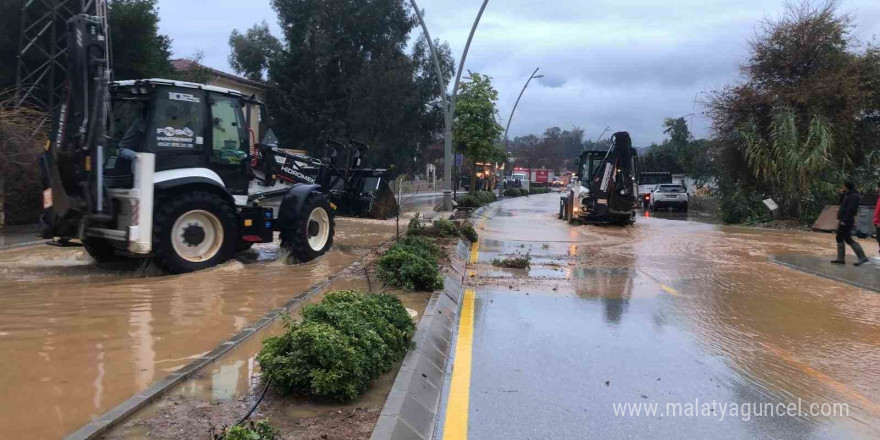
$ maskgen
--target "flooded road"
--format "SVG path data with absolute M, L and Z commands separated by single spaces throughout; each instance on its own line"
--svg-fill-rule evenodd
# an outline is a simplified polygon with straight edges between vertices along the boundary
M 58 439 L 217 346 L 251 322 L 315 284 L 335 274 L 392 237 L 395 230 L 394 222 L 339 218 L 334 245 L 330 253 L 307 264 L 287 265 L 276 244 L 257 245 L 217 268 L 184 275 L 163 276 L 138 261 L 98 267 L 80 248 L 28 247 L 0 251 L 0 382 L 0 391 L 5 398 L 0 403 L 0 438 Z
M 582 438 L 586 431 L 596 438 L 787 438 L 880 438 L 880 294 L 790 269 L 770 262 L 770 255 L 812 255 L 833 258 L 833 235 L 723 226 L 701 222 L 697 214 L 658 213 L 649 217 L 641 216 L 633 227 L 572 226 L 556 219 L 557 195 L 512 199 L 491 210 L 483 223 L 474 274 L 469 280 L 474 289 L 473 350 L 467 419 L 469 436 L 482 439 Z M 531 257 L 530 269 L 505 269 L 492 266 L 491 260 L 520 254 Z M 675 414 L 674 410 L 691 404 L 697 414 Z M 444 416 L 462 417 L 451 406 Z

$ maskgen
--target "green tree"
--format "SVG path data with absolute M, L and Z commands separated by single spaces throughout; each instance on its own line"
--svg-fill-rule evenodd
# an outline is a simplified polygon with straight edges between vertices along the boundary
M 826 171 L 831 163 L 830 155 L 835 146 L 831 126 L 821 115 L 814 115 L 806 126 L 806 132 L 800 132 L 799 125 L 794 110 L 789 107 L 778 107 L 773 110 L 769 138 L 764 138 L 757 124 L 752 122 L 742 127 L 739 132 L 748 164 L 759 180 L 782 190 L 782 208 L 799 216 L 804 208 L 804 203 L 814 182 Z M 834 191 L 834 184 L 827 182 L 821 182 L 824 191 Z
M 170 76 L 174 73 L 170 61 L 170 51 L 171 41 L 169 37 L 158 32 L 159 12 L 155 0 L 109 0 L 108 22 L 111 32 L 111 37 L 114 78 L 118 80 Z
M 234 71 L 254 81 L 263 81 L 264 73 L 268 68 L 269 62 L 281 49 L 281 43 L 271 34 L 267 23 L 264 21 L 260 24 L 256 24 L 243 34 L 236 29 L 233 30 L 229 38 L 229 43 L 231 50 L 228 61 Z
M 765 23 L 751 43 L 751 55 L 743 67 L 744 81 L 713 93 L 707 107 L 713 122 L 714 145 L 712 153 L 731 188 L 764 193 L 777 200 L 785 200 L 786 214 L 811 221 L 821 205 L 834 201 L 834 192 L 830 190 L 846 176 L 872 174 L 859 172 L 879 157 L 880 109 L 880 53 L 875 46 L 862 44 L 851 36 L 853 17 L 838 12 L 838 1 L 831 0 L 817 5 L 807 2 L 790 5 L 782 17 Z M 804 155 L 795 160 L 792 155 Z
M 428 134 L 443 126 L 438 111 L 439 91 L 424 46 L 417 41 L 412 54 L 406 52 L 409 35 L 416 25 L 405 0 L 386 0 L 375 2 L 353 2 L 346 0 L 272 0 L 285 36 L 282 50 L 269 61 L 268 78 L 276 89 L 267 98 L 271 125 L 283 144 L 320 154 L 328 138 L 356 138 L 375 147 L 366 158 L 367 165 L 395 165 L 404 171 L 413 169 L 421 147 L 430 145 Z M 442 62 L 451 67 L 451 57 L 444 56 Z M 447 76 L 454 70 L 447 68 Z
M 453 132 L 456 148 L 467 157 L 474 164 L 478 161 L 499 162 L 505 159 L 505 150 L 497 143 L 504 129 L 495 120 L 497 112 L 496 105 L 498 93 L 492 86 L 490 77 L 476 73 L 470 72 L 470 81 L 462 83 L 460 92 L 457 99 L 454 115 L 455 119 Z M 472 172 L 471 179 L 471 192 L 475 191 L 475 182 L 476 176 Z

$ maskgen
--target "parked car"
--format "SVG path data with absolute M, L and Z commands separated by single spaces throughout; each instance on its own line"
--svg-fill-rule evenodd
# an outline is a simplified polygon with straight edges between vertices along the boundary
M 679 184 L 658 184 L 650 194 L 649 209 L 652 211 L 663 208 L 674 208 L 683 212 L 688 212 L 689 196 L 685 188 Z

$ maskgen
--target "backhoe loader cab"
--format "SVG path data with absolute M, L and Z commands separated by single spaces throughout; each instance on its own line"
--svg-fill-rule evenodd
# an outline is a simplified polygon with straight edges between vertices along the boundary
M 329 201 L 318 185 L 297 184 L 276 195 L 284 198 L 277 211 L 254 202 L 260 194 L 249 194 L 251 142 L 245 110 L 258 102 L 234 90 L 163 79 L 110 82 L 106 138 L 101 169 L 85 169 L 86 175 L 97 174 L 99 178 L 88 177 L 68 191 L 51 177 L 55 174 L 48 170 L 44 235 L 48 238 L 80 239 L 88 253 L 99 262 L 125 256 L 154 256 L 157 263 L 169 272 L 186 272 L 216 265 L 252 243 L 273 241 L 273 230 L 281 231 L 282 244 L 301 260 L 308 260 L 324 253 L 332 245 L 334 221 Z M 78 168 L 63 151 L 55 142 L 47 152 L 44 166 L 70 170 Z M 98 211 L 92 196 L 96 189 L 83 190 L 100 180 L 104 201 Z M 59 199 L 77 200 L 73 204 Z M 78 208 L 61 210 L 61 206 Z
M 635 219 L 635 210 L 637 201 L 638 159 L 636 150 L 632 148 L 630 136 L 626 131 L 613 134 L 611 145 L 607 151 L 593 150 L 584 150 L 578 158 L 578 178 L 573 184 L 569 194 L 563 197 L 560 204 L 560 218 L 573 222 L 577 220 L 588 222 L 613 223 L 623 225 L 633 223 Z

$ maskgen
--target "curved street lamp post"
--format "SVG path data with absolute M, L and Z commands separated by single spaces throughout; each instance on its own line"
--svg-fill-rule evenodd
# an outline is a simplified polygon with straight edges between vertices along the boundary
M 511 113 L 506 126 L 504 137 L 505 150 L 508 151 L 509 149 L 508 131 L 514 115 L 516 109 L 521 98 L 529 84 L 532 79 L 541 78 L 545 75 L 537 75 L 539 67 L 535 69 L 535 70 L 525 83 L 511 111 Z M 502 186 L 499 181 L 498 190 L 499 197 L 503 197 Z
M 461 58 L 449 102 L 446 98 L 446 90 L 445 75 L 439 62 L 439 56 L 431 38 L 426 24 L 415 0 L 410 0 L 425 34 L 434 62 L 437 73 L 444 110 L 445 128 L 444 137 L 445 141 L 444 158 L 443 210 L 448 211 L 452 209 L 452 178 L 451 174 L 453 157 L 452 150 L 452 126 L 457 92 L 468 51 L 478 24 L 489 0 L 484 0 L 474 22 Z

